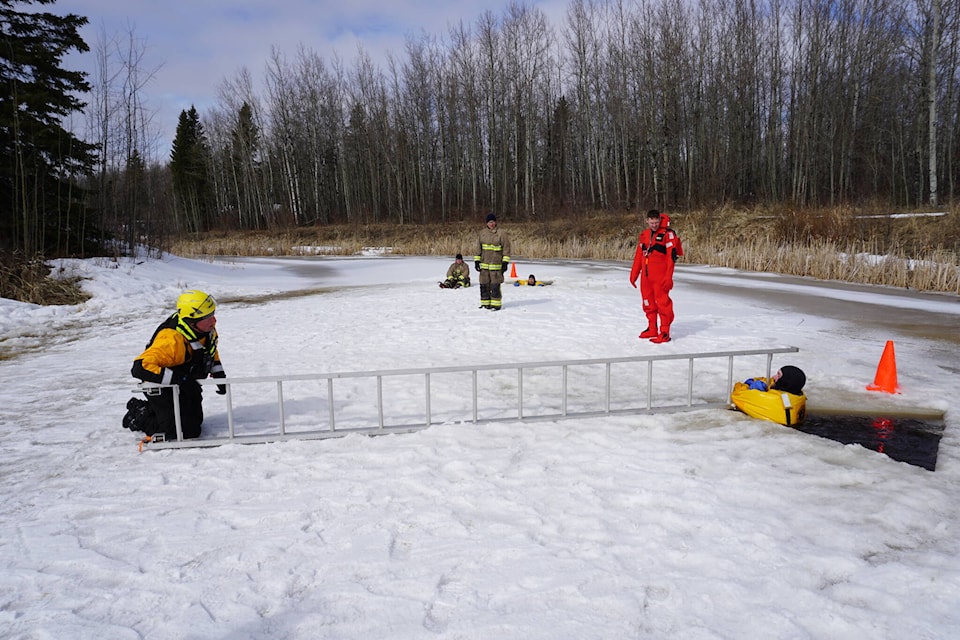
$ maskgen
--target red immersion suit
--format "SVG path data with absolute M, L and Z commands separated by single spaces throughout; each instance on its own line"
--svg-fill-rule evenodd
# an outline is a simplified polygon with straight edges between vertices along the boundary
M 669 217 L 665 214 L 661 214 L 659 227 L 655 232 L 648 228 L 640 233 L 630 275 L 630 282 L 635 287 L 639 276 L 643 310 L 648 320 L 648 327 L 656 334 L 659 320 L 659 333 L 668 336 L 674 317 L 672 301 L 669 294 L 673 286 L 673 276 L 675 264 L 678 257 L 683 255 L 682 245 L 678 236 L 669 226 Z

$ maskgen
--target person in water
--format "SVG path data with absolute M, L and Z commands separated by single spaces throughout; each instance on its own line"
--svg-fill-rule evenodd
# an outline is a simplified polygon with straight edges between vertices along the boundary
M 545 286 L 553 283 L 551 281 L 541 281 L 536 278 L 534 274 L 530 274 L 526 280 L 517 280 L 514 282 L 514 286 Z
M 750 389 L 763 391 L 772 390 L 783 391 L 795 395 L 803 395 L 803 390 L 806 380 L 805 373 L 797 367 L 791 365 L 787 365 L 782 367 L 772 376 L 768 382 L 766 378 L 749 378 L 745 382 Z

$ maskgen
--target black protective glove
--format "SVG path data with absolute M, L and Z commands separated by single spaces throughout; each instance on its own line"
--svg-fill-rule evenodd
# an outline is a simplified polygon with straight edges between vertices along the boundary
M 219 395 L 225 395 L 227 392 L 227 386 L 224 384 L 216 384 L 217 389 L 216 393 Z M 226 377 L 226 373 L 222 371 L 218 371 L 217 373 L 211 375 L 211 377 L 221 379 Z
M 478 273 L 481 269 L 481 264 L 479 260 L 475 261 L 475 268 Z
M 501 266 L 501 270 L 504 274 L 507 271 L 509 263 L 505 262 L 503 262 Z

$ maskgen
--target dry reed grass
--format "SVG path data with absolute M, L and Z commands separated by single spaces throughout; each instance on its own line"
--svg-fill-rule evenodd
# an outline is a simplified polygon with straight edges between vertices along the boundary
M 727 206 L 721 208 L 672 213 L 673 226 L 683 238 L 686 262 L 823 279 L 960 294 L 960 216 L 955 209 L 936 217 L 894 217 L 879 206 L 859 207 L 844 206 L 825 209 L 798 209 L 786 206 L 743 208 Z M 171 250 L 178 255 L 197 256 L 355 255 L 366 248 L 389 248 L 396 255 L 453 255 L 460 252 L 470 259 L 475 252 L 476 234 L 483 222 L 413 225 L 346 225 L 289 230 L 278 232 L 220 232 L 176 240 Z M 632 261 L 638 233 L 644 228 L 642 213 L 588 213 L 539 222 L 502 220 L 503 227 L 510 235 L 514 259 L 580 259 Z
M 960 294 L 960 213 L 951 207 L 943 216 L 896 217 L 878 205 L 857 208 L 849 206 L 810 210 L 781 206 L 745 208 L 728 206 L 671 214 L 673 225 L 684 241 L 685 262 L 830 280 Z M 344 225 L 291 229 L 272 232 L 214 232 L 175 239 L 169 251 L 182 256 L 267 256 L 356 255 L 367 249 L 388 249 L 392 254 L 452 256 L 462 252 L 469 262 L 475 252 L 476 234 L 483 224 L 479 222 L 418 225 Z M 632 261 L 638 233 L 644 228 L 644 213 L 578 213 L 548 221 L 502 221 L 511 238 L 513 259 L 570 259 Z M 79 304 L 87 299 L 76 279 L 53 278 L 44 258 L 0 253 L 0 297 L 41 304 Z
M 79 304 L 90 298 L 79 286 L 80 278 L 51 278 L 51 269 L 43 256 L 26 257 L 21 254 L 0 253 L 0 297 L 31 303 L 45 305 L 68 305 Z

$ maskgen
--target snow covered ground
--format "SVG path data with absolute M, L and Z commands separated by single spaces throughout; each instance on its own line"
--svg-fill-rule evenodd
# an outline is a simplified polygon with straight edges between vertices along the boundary
M 505 287 L 502 313 L 477 309 L 479 289 L 443 290 L 436 287 L 451 259 L 384 257 L 242 260 L 214 263 L 166 257 L 161 261 L 64 261 L 65 272 L 82 274 L 93 299 L 80 306 L 49 309 L 0 299 L 0 638 L 311 639 L 423 638 L 536 640 L 638 638 L 943 639 L 960 637 L 960 450 L 957 383 L 960 307 L 955 296 L 921 296 L 682 265 L 676 277 L 674 342 L 656 346 L 636 337 L 645 324 L 624 264 L 522 263 L 518 273 L 555 281 L 549 288 Z M 414 434 L 137 453 L 137 436 L 119 426 L 131 389 L 130 364 L 184 288 L 200 288 L 217 296 L 221 354 L 229 377 L 549 360 L 796 346 L 801 350 L 774 362 L 804 368 L 810 404 L 873 410 L 943 410 L 946 422 L 936 472 L 718 408 L 685 413 L 531 423 L 440 424 Z M 895 340 L 901 395 L 868 392 L 886 340 Z M 208 429 L 223 429 L 222 398 L 207 394 Z M 684 385 L 685 363 L 677 371 L 677 385 Z

